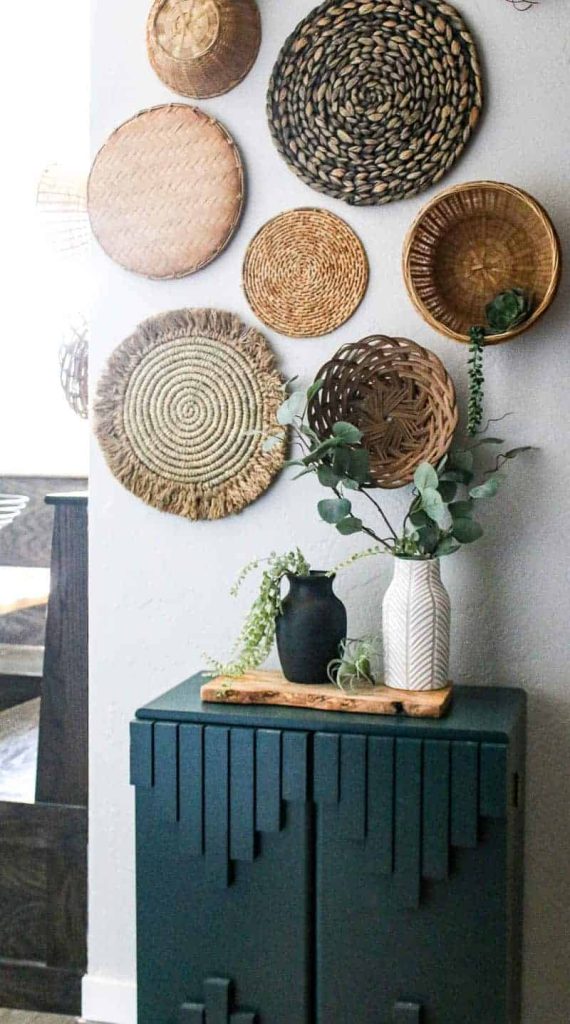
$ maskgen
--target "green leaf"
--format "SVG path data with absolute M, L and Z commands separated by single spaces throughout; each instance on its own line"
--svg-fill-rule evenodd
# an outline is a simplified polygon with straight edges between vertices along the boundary
M 467 486 L 472 482 L 474 475 L 472 472 L 459 470 L 446 470 L 441 477 L 442 481 L 453 481 Z
M 510 450 L 503 454 L 503 459 L 510 460 L 515 458 L 519 455 L 526 452 L 536 450 L 534 446 L 522 446 Z
M 454 542 L 453 537 L 447 536 L 442 539 L 436 548 L 434 553 L 436 557 L 443 557 L 454 553 L 460 549 L 460 545 Z
M 321 464 L 318 469 L 318 479 L 320 484 L 325 487 L 335 487 L 338 485 L 340 478 L 333 469 L 333 468 L 326 464 Z
M 422 493 L 427 489 L 437 489 L 438 485 L 438 476 L 436 470 L 427 462 L 422 462 L 415 471 L 414 478 L 414 483 L 417 489 Z
M 455 450 L 451 452 L 449 465 L 452 470 L 458 470 L 462 472 L 471 472 L 473 469 L 473 456 L 471 451 L 463 450 Z
M 347 422 L 341 421 L 334 424 L 332 431 L 333 435 L 347 444 L 359 444 L 362 438 L 362 433 L 357 427 Z
M 318 504 L 318 511 L 321 518 L 327 523 L 336 525 L 351 514 L 351 503 L 348 499 L 340 498 L 334 499 L 327 499 L 321 500 Z
M 462 544 L 472 543 L 483 535 L 483 530 L 479 523 L 471 519 L 465 518 L 460 518 L 453 521 L 452 536 Z
M 348 465 L 348 475 L 360 484 L 364 484 L 369 481 L 370 471 L 370 459 L 369 452 L 364 448 L 351 450 L 349 454 Z
M 361 532 L 363 525 L 362 521 L 358 518 L 353 516 L 348 516 L 336 524 L 336 528 L 340 534 L 346 536 Z
M 482 446 L 489 445 L 500 445 L 504 444 L 504 440 L 499 438 L 491 437 L 484 437 L 479 440 L 472 445 L 471 445 L 469 450 L 472 451 Z
M 439 537 L 439 529 L 436 524 L 431 523 L 427 526 L 423 527 L 417 530 L 418 542 L 423 552 L 429 554 L 433 553 L 438 545 Z
M 504 475 L 496 473 L 482 484 L 474 488 L 469 492 L 471 498 L 478 500 L 495 496 L 504 480 Z
M 452 481 L 445 481 L 443 480 L 439 482 L 438 489 L 443 501 L 447 504 L 452 502 L 457 492 L 457 483 Z
M 422 508 L 432 520 L 439 524 L 445 521 L 447 510 L 439 492 L 434 488 L 428 487 L 422 493 Z
M 339 477 L 349 475 L 350 459 L 350 449 L 343 447 L 336 447 L 333 456 L 333 468 Z
M 306 401 L 306 397 L 304 391 L 294 391 L 279 408 L 277 414 L 277 421 L 281 426 L 291 425 L 297 417 L 301 415 L 305 407 Z
M 459 501 L 452 503 L 448 506 L 451 515 L 453 519 L 470 518 L 473 513 L 473 503 L 469 500 L 464 501 Z
M 317 378 L 309 388 L 306 393 L 306 397 L 307 403 L 311 401 L 321 389 L 325 381 L 325 378 Z
M 342 483 L 345 488 L 355 491 L 360 491 L 361 485 L 358 481 L 348 477 L 344 476 L 342 479 Z
M 410 514 L 410 520 L 414 526 L 419 527 L 425 526 L 429 524 L 430 520 L 426 513 L 422 510 L 418 510 Z

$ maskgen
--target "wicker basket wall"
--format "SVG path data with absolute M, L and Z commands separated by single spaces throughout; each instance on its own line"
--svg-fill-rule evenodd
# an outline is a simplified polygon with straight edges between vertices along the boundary
M 309 423 L 321 438 L 328 437 L 336 421 L 347 421 L 356 425 L 363 431 L 363 441 L 370 454 L 372 482 L 382 488 L 398 488 L 410 482 L 418 465 L 424 461 L 436 464 L 448 450 L 459 419 L 454 386 L 442 363 L 435 354 L 406 339 L 372 335 L 356 343 L 343 346 L 316 376 L 324 379 L 324 386 L 309 406 Z
M 261 228 L 249 246 L 243 266 L 243 284 L 247 299 L 256 315 L 267 325 L 287 336 L 312 337 L 327 334 L 342 325 L 355 311 L 365 294 L 368 282 L 368 261 L 362 244 L 350 227 L 338 217 L 324 209 L 297 209 L 278 215 Z
M 300 23 L 286 42 L 275 65 L 268 93 L 268 115 L 270 128 L 278 150 L 295 173 L 312 188 L 355 205 L 378 205 L 412 196 L 436 184 L 457 160 L 472 134 L 482 107 L 481 71 L 475 44 L 461 16 L 448 4 L 422 0 L 325 0 Z
M 96 156 L 88 183 L 88 206 L 92 229 L 102 247 L 109 256 L 128 270 L 156 279 L 183 277 L 197 271 L 218 256 L 229 242 L 238 224 L 244 200 L 244 181 L 241 157 L 232 139 L 219 122 L 188 104 L 171 104 L 144 111 L 118 128 Z
M 485 306 L 501 292 L 516 287 L 523 288 L 534 297 L 533 312 L 529 318 L 508 333 L 487 336 L 485 344 L 495 344 L 509 340 L 531 327 L 546 311 L 555 297 L 561 273 L 561 250 L 556 232 L 545 210 L 527 193 L 511 185 L 487 181 L 477 181 L 453 187 L 438 195 L 423 208 L 410 230 L 404 245 L 403 268 L 406 285 L 413 303 L 427 322 L 437 330 L 456 340 L 467 343 L 469 327 L 485 324 Z
M 156 73 L 169 88 L 183 96 L 196 99 L 213 97 L 228 92 L 243 80 L 255 62 L 261 41 L 261 19 L 255 0 L 155 0 L 150 12 L 147 24 L 147 47 L 150 61 Z
M 234 315 L 211 309 L 186 309 L 149 319 L 115 350 L 99 383 L 94 408 L 96 434 L 112 473 L 128 490 L 147 503 L 164 511 L 194 519 L 218 519 L 241 510 L 266 490 L 285 460 L 285 443 L 281 443 L 266 453 L 263 438 L 276 426 L 276 412 L 283 399 L 282 383 L 271 351 L 263 335 L 245 325 Z

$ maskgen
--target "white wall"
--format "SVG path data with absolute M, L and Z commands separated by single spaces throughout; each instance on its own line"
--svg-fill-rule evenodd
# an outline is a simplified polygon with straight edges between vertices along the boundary
M 444 564 L 455 610 L 453 676 L 459 684 L 522 685 L 531 693 L 525 960 L 525 1024 L 562 1024 L 567 1021 L 570 917 L 570 823 L 567 780 L 570 757 L 570 679 L 568 641 L 570 565 L 568 367 L 569 286 L 565 280 L 552 312 L 527 337 L 487 352 L 489 406 L 497 412 L 517 412 L 504 426 L 510 441 L 540 445 L 540 452 L 513 468 L 508 489 L 487 514 L 487 539 Z M 225 596 L 240 567 L 253 556 L 300 544 L 317 567 L 330 566 L 355 548 L 316 519 L 317 487 L 311 482 L 289 483 L 284 475 L 270 492 L 238 517 L 215 523 L 191 523 L 150 510 L 115 483 L 94 443 L 92 454 L 91 558 L 91 763 L 90 964 L 84 1012 L 91 1019 L 133 1024 L 135 960 L 134 913 L 133 796 L 128 787 L 128 722 L 135 708 L 200 668 L 204 650 L 224 655 L 247 606 Z M 321 205 L 345 217 L 363 239 L 371 260 L 371 281 L 366 299 L 352 321 L 329 338 L 299 341 L 268 334 L 287 377 L 301 372 L 308 380 L 340 344 L 376 331 L 407 336 L 438 352 L 464 394 L 466 349 L 430 330 L 412 308 L 399 270 L 402 241 L 412 218 L 431 194 L 384 208 L 355 210 L 316 194 L 296 179 L 273 148 L 264 117 L 265 90 L 272 64 L 284 37 L 311 8 L 311 0 L 261 0 L 264 36 L 258 63 L 244 83 L 229 95 L 201 104 L 224 122 L 238 141 L 247 166 L 248 200 L 241 228 L 224 255 L 196 276 L 170 283 L 155 283 L 130 275 L 96 252 L 97 289 L 94 361 L 97 373 L 112 350 L 144 316 L 183 306 L 219 306 L 255 322 L 240 289 L 240 267 L 248 241 L 266 218 L 293 206 Z M 567 184 L 570 10 L 563 0 L 546 0 L 529 15 L 518 14 L 503 0 L 458 0 L 477 35 L 485 65 L 486 111 L 480 132 L 444 185 L 479 178 L 503 179 L 526 188 L 547 206 L 565 242 L 570 232 Z M 97 149 L 114 127 L 142 108 L 173 99 L 147 65 L 143 35 L 149 0 L 94 0 L 92 146 Z M 338 591 L 348 603 L 352 635 L 379 628 L 381 599 L 391 571 L 388 561 L 364 561 L 338 581 Z M 395 513 L 403 499 L 389 493 L 385 506 Z

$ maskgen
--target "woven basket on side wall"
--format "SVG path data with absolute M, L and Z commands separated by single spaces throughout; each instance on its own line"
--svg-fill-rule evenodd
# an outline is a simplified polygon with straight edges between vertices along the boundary
M 183 96 L 199 99 L 217 96 L 227 92 L 239 84 L 248 73 L 256 60 L 261 40 L 261 22 L 256 0 L 155 0 L 150 12 L 147 24 L 147 46 L 150 62 L 156 73 L 169 88 Z
M 532 326 L 543 314 L 554 299 L 560 278 L 561 262 L 560 244 L 555 230 L 546 212 L 535 199 L 522 190 L 507 184 L 485 181 L 478 181 L 455 186 L 438 195 L 423 208 L 410 230 L 404 245 L 403 268 L 406 285 L 412 301 L 425 320 L 437 330 L 461 342 L 469 342 L 469 327 L 485 324 L 485 306 L 500 293 L 515 287 L 525 289 L 533 298 L 533 309 L 529 318 L 507 333 L 487 336 L 485 344 L 494 344 L 509 340 Z
M 371 481 L 381 488 L 397 488 L 409 483 L 421 461 L 437 464 L 449 448 L 458 420 L 454 384 L 436 354 L 407 339 L 373 336 L 344 346 L 319 371 L 316 378 L 325 380 L 323 386 L 309 406 L 309 423 L 321 439 L 329 436 L 335 423 L 343 420 L 355 424 L 363 433 L 363 442 L 370 454 Z

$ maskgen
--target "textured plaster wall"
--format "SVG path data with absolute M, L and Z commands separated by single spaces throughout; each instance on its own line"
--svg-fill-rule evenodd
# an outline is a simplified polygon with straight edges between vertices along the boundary
M 486 513 L 487 537 L 446 563 L 444 573 L 453 601 L 453 677 L 458 684 L 521 685 L 530 693 L 524 1024 L 563 1024 L 568 1020 L 570 963 L 570 820 L 568 790 L 570 751 L 570 671 L 568 664 L 570 557 L 570 442 L 568 367 L 569 289 L 565 278 L 555 306 L 539 326 L 516 342 L 488 351 L 488 406 L 496 413 L 515 411 L 503 428 L 512 442 L 536 444 L 541 450 L 512 469 L 508 489 Z M 128 785 L 128 722 L 136 707 L 201 667 L 202 652 L 226 653 L 247 605 L 226 595 L 241 565 L 254 556 L 300 543 L 316 567 L 330 566 L 356 547 L 319 523 L 313 510 L 317 494 L 313 482 L 289 483 L 284 475 L 269 493 L 238 517 L 217 523 L 192 524 L 149 509 L 115 483 L 93 443 L 91 526 L 91 743 L 90 970 L 85 987 L 85 1014 L 91 1019 L 134 1024 L 135 933 L 134 914 L 133 797 Z M 464 399 L 466 349 L 434 333 L 414 311 L 405 291 L 400 268 L 402 241 L 412 218 L 431 194 L 384 208 L 355 210 L 313 192 L 293 176 L 274 150 L 264 118 L 265 91 L 272 64 L 284 37 L 311 8 L 311 0 L 261 0 L 264 39 L 254 71 L 234 92 L 201 105 L 224 122 L 240 145 L 247 169 L 248 199 L 241 228 L 224 255 L 193 278 L 161 284 L 127 274 L 96 251 L 93 371 L 96 376 L 112 349 L 146 316 L 183 306 L 219 306 L 254 322 L 240 287 L 240 266 L 249 239 L 265 220 L 283 209 L 306 205 L 325 206 L 344 216 L 362 238 L 370 257 L 371 277 L 367 297 L 352 321 L 325 339 L 296 341 L 267 333 L 286 376 L 300 374 L 308 379 L 340 344 L 376 331 L 407 336 L 434 350 L 445 361 Z M 570 234 L 568 195 L 568 136 L 570 7 L 562 0 L 545 0 L 529 15 L 518 14 L 503 0 L 457 0 L 477 36 L 485 68 L 486 111 L 478 136 L 444 184 L 483 178 L 503 179 L 526 188 L 546 205 L 566 245 Z M 139 110 L 174 98 L 154 76 L 145 56 L 144 29 L 149 0 L 94 0 L 92 51 L 93 100 L 92 145 L 96 150 L 113 128 Z M 338 581 L 338 591 L 348 605 L 351 635 L 379 629 L 381 599 L 391 574 L 387 559 L 362 562 Z M 396 517 L 404 502 L 401 495 L 388 494 L 385 507 Z

